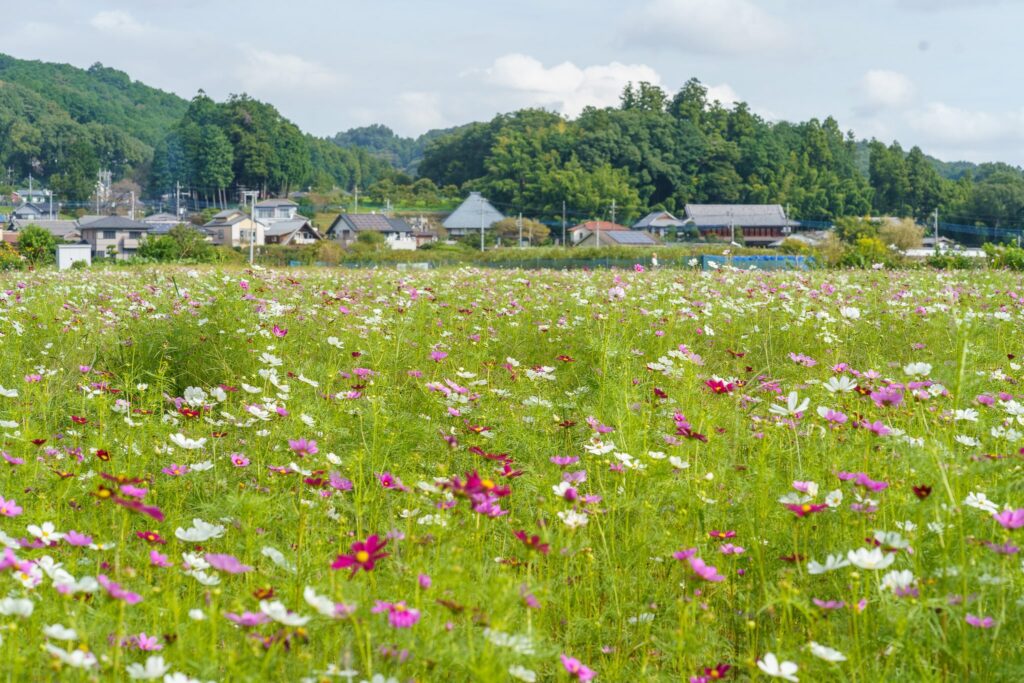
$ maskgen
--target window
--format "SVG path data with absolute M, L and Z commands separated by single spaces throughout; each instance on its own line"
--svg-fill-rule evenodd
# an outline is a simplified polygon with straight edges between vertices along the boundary
M 112 240 L 116 239 L 116 231 L 112 230 L 103 230 L 101 235 L 102 239 L 108 240 Z
M 139 231 L 132 231 L 130 232 L 129 233 L 129 238 L 135 240 L 141 239 L 141 232 Z

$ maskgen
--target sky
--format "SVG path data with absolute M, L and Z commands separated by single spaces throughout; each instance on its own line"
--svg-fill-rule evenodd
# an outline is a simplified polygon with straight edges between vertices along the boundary
M 190 98 L 201 88 L 217 100 L 241 92 L 271 103 L 306 131 L 324 137 L 355 126 L 383 123 L 404 136 L 478 120 L 527 106 L 543 107 L 573 117 L 586 105 L 613 106 L 626 82 L 649 81 L 672 93 L 695 76 L 725 105 L 741 99 L 765 119 L 798 121 L 831 115 L 859 137 L 901 142 L 946 160 L 999 161 L 1024 166 L 1024 75 L 1020 28 L 1024 23 L 1024 0 L 519 0 L 515 2 L 391 0 L 352 2 L 345 0 L 43 0 L 0 0 L 6 31 L 0 50 L 19 58 L 70 63 L 84 68 L 96 62 L 125 71 L 135 80 Z

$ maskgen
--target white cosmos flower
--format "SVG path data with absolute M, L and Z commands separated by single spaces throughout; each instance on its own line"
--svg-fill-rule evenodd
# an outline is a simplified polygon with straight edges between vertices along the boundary
M 956 435 L 954 439 L 957 442 L 965 446 L 970 447 L 977 447 L 981 445 L 981 442 L 977 439 L 973 437 L 965 435 Z
M 290 613 L 280 601 L 271 601 L 261 600 L 259 604 L 261 612 L 268 616 L 275 621 L 284 625 L 297 627 L 305 625 L 310 619 L 310 617 L 305 617 L 294 613 Z
M 757 665 L 759 669 L 770 677 L 781 678 L 788 681 L 795 682 L 799 681 L 796 675 L 798 668 L 796 663 L 788 661 L 779 661 L 774 653 L 769 652 L 765 654 L 762 659 L 757 660 Z
M 78 639 L 78 635 L 75 629 L 65 627 L 59 623 L 46 626 L 41 630 L 46 637 L 58 640 L 62 640 L 73 641 Z
M 848 393 L 853 391 L 857 388 L 857 383 L 846 375 L 839 376 L 831 376 L 822 386 L 831 393 Z
M 774 404 L 769 405 L 769 412 L 784 417 L 796 415 L 798 413 L 804 413 L 809 406 L 809 399 L 805 398 L 801 401 L 796 391 L 791 391 L 787 397 L 787 402 L 785 406 Z
M 831 571 L 837 570 L 844 567 L 849 566 L 850 562 L 839 555 L 832 555 L 828 555 L 824 564 L 813 561 L 808 562 L 807 568 L 809 574 L 816 575 Z
M 160 678 L 169 671 L 170 667 L 160 655 L 155 655 L 147 658 L 145 665 L 135 663 L 129 664 L 126 668 L 129 677 L 134 680 L 152 680 Z
M 851 320 L 858 320 L 861 316 L 861 312 L 859 308 L 850 306 L 848 307 L 841 307 L 839 311 L 842 317 Z
M 978 509 L 991 514 L 995 514 L 999 512 L 999 506 L 993 501 L 987 498 L 986 494 L 979 492 L 971 492 L 964 501 L 964 505 Z
M 323 616 L 331 618 L 339 618 L 336 610 L 335 603 L 328 597 L 317 594 L 313 587 L 305 587 L 303 595 L 306 602 L 316 611 Z
M 34 604 L 30 599 L 24 598 L 8 598 L 0 599 L 0 615 L 11 616 L 30 617 L 34 610 Z
M 296 571 L 296 566 L 292 563 L 288 561 L 282 552 L 275 548 L 270 546 L 266 546 L 262 548 L 261 554 L 266 557 L 267 557 L 279 567 L 293 573 Z
M 189 610 L 188 614 L 189 618 L 195 621 L 203 621 L 207 618 L 205 613 L 202 609 L 194 608 Z
M 932 372 L 932 365 L 924 362 L 915 362 L 904 366 L 903 370 L 905 374 L 912 377 L 917 376 L 926 377 Z
M 92 653 L 78 649 L 68 651 L 46 642 L 43 647 L 52 655 L 58 659 L 63 663 L 74 668 L 91 668 L 97 666 L 97 659 Z
M 577 512 L 574 510 L 564 510 L 557 513 L 558 516 L 571 530 L 588 524 L 589 519 L 587 515 Z
M 532 670 L 526 668 L 521 665 L 514 665 L 509 667 L 508 671 L 509 675 L 518 680 L 523 681 L 526 683 L 534 683 L 537 679 L 537 674 Z
M 811 640 L 807 646 L 813 655 L 825 661 L 836 663 L 846 661 L 847 657 L 837 650 Z
M 838 489 L 828 492 L 825 498 L 825 504 L 830 508 L 836 508 L 842 503 L 843 497 L 843 492 Z
M 188 542 L 203 542 L 213 538 L 220 538 L 225 532 L 225 527 L 221 525 L 216 525 L 208 523 L 196 517 L 193 521 L 193 526 L 186 530 L 180 527 L 176 529 L 175 536 L 179 539 Z
M 171 435 L 169 438 L 174 444 L 182 448 L 190 450 L 200 449 L 203 448 L 207 440 L 205 437 L 193 440 L 180 433 L 176 433 Z
M 60 541 L 64 538 L 64 533 L 56 532 L 53 522 L 45 522 L 41 525 L 30 525 L 26 528 L 30 534 L 43 541 L 48 543 Z
M 868 549 L 866 548 L 860 548 L 848 552 L 847 555 L 849 562 L 859 568 L 867 570 L 878 570 L 888 568 L 895 560 L 895 555 L 891 553 L 886 553 L 877 547 Z
M 183 393 L 183 397 L 190 407 L 196 408 L 204 406 L 208 399 L 208 395 L 202 388 L 190 386 L 186 388 Z
M 340 341 L 338 337 L 333 336 L 329 336 L 326 341 L 330 345 L 336 347 L 334 348 L 342 349 L 344 346 L 343 342 Z
M 979 411 L 972 409 L 957 409 L 954 413 L 954 421 L 966 421 L 977 422 L 979 418 Z
M 881 580 L 880 590 L 889 590 L 893 592 L 903 589 L 911 588 L 917 580 L 911 570 L 894 570 L 884 575 Z
M 210 461 L 204 461 L 196 463 L 189 465 L 190 470 L 195 471 L 206 471 L 212 469 L 215 465 Z
M 7 389 L 0 385 L 0 396 L 11 398 L 16 398 L 18 395 L 18 391 L 15 389 Z
M 181 672 L 167 673 L 163 678 L 163 683 L 203 683 L 200 679 L 191 677 Z

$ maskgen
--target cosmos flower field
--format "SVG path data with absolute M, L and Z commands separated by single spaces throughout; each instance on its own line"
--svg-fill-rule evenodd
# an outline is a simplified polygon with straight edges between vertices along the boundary
M 319 681 L 900 681 L 1024 679 L 1024 570 L 1019 545 L 1024 542 L 1024 281 L 1011 273 L 859 272 L 768 273 L 671 271 L 526 272 L 465 269 L 431 272 L 164 268 L 4 275 L 0 291 L 0 546 L 0 667 L 4 680 Z

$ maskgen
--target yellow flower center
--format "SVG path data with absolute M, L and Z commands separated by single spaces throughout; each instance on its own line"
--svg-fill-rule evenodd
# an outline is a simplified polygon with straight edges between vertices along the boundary
M 492 489 L 495 487 L 495 483 L 491 480 L 489 479 L 485 479 L 481 481 L 481 486 L 482 486 L 487 489 Z
M 802 511 L 805 512 L 809 512 L 811 511 L 811 507 L 809 504 L 805 504 L 801 506 Z
M 361 563 L 366 563 L 370 558 L 370 554 L 364 550 L 356 552 L 355 556 L 356 560 Z

